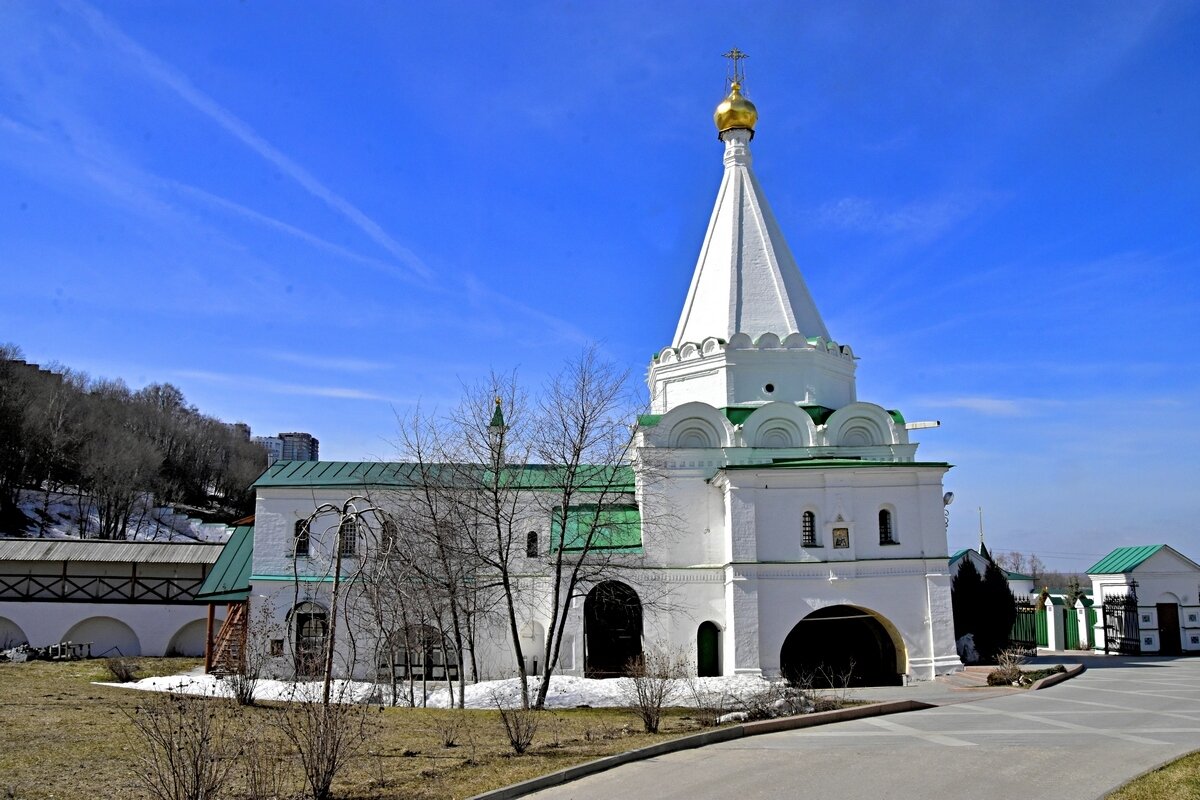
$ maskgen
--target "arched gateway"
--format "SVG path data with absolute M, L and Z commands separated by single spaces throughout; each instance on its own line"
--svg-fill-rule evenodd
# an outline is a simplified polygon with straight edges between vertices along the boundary
M 785 639 L 780 654 L 780 669 L 786 678 L 819 686 L 841 685 L 848 675 L 848 686 L 899 685 L 904 644 L 892 634 L 877 615 L 854 606 L 836 605 L 813 612 L 796 625 Z
M 642 607 L 637 593 L 626 584 L 616 581 L 606 581 L 595 586 L 588 594 L 584 602 L 585 663 L 585 676 L 591 678 L 617 677 L 626 674 L 630 662 L 642 656 Z

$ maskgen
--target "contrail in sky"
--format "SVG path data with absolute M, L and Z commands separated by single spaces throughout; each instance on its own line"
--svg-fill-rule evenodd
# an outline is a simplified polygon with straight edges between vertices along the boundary
M 109 22 L 105 16 L 84 2 L 68 0 L 67 5 L 72 8 L 85 20 L 95 33 L 133 59 L 147 75 L 170 88 L 182 99 L 207 116 L 244 144 L 361 230 L 370 238 L 402 262 L 414 273 L 424 279 L 431 279 L 434 273 L 413 251 L 394 239 L 376 222 L 351 203 L 327 187 L 314 176 L 261 137 L 248 125 L 196 87 L 184 76 L 141 46 Z

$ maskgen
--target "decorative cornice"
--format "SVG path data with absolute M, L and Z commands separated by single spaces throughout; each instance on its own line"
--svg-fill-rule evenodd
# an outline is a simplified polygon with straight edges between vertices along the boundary
M 700 342 L 686 342 L 677 347 L 667 346 L 652 357 L 653 367 L 701 359 L 730 351 L 801 351 L 825 353 L 852 361 L 856 358 L 851 348 L 820 336 L 809 338 L 800 333 L 792 333 L 780 338 L 776 333 L 764 333 L 754 340 L 746 333 L 735 333 L 728 342 L 717 337 L 709 337 Z

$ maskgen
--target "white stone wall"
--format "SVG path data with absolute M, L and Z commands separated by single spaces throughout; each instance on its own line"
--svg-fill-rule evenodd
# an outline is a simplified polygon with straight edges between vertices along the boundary
M 83 642 L 92 641 L 92 656 L 115 655 L 163 656 L 173 651 L 179 655 L 202 656 L 207 613 L 207 605 L 37 602 L 6 602 L 0 602 L 0 641 L 7 634 L 14 639 L 23 638 L 33 647 L 43 647 L 65 641 Z M 218 606 L 214 634 L 224 619 L 224 606 Z

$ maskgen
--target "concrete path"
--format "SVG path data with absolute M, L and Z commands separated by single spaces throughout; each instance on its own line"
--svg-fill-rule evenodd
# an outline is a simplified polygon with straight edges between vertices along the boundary
M 834 800 L 838 798 L 977 798 L 1001 800 L 1033 796 L 1067 800 L 1094 800 L 1143 771 L 1200 747 L 1200 659 L 1110 659 L 1085 657 L 1089 669 L 1083 675 L 1048 689 L 995 696 L 973 702 L 955 702 L 928 710 L 743 739 L 630 764 L 531 796 L 601 800 L 636 796 L 683 800 L 806 797 Z

